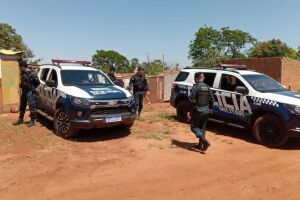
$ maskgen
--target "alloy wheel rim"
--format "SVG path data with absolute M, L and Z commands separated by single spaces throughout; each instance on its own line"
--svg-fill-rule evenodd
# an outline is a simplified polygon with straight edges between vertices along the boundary
M 259 128 L 260 136 L 262 140 L 263 141 L 268 144 L 275 144 L 281 140 L 282 138 L 282 136 L 280 132 L 280 127 L 274 123 L 270 122 L 263 122 Z
M 68 116 L 65 112 L 60 112 L 58 115 L 56 125 L 57 123 L 57 126 L 59 133 L 64 134 L 66 134 L 68 131 L 70 127 L 70 124 Z

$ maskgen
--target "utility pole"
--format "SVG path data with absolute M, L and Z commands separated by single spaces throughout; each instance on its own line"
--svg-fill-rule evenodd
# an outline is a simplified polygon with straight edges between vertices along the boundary
M 164 73 L 164 64 L 165 66 L 164 59 L 164 53 L 162 56 L 162 67 Z
M 148 64 L 150 64 L 149 53 L 146 53 Z

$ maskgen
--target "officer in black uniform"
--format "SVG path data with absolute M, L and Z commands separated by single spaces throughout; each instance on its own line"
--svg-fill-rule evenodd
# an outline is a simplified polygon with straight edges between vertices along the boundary
M 115 67 L 111 66 L 109 70 L 109 73 L 107 75 L 112 82 L 117 85 L 117 78 L 115 74 L 115 70 L 116 72 Z
M 143 74 L 143 69 L 142 67 L 138 67 L 136 72 L 131 78 L 129 84 L 129 86 L 130 90 L 132 88 L 136 106 L 136 110 L 139 117 L 140 116 L 143 106 L 143 102 L 145 94 L 145 91 L 148 95 L 149 93 L 149 86 L 148 81 L 144 73 Z
M 207 85 L 203 82 L 205 78 L 203 73 L 196 73 L 195 76 L 195 82 L 196 82 L 191 89 L 189 99 L 193 106 L 192 113 L 188 112 L 188 118 L 191 119 L 191 129 L 199 140 L 199 143 L 195 147 L 203 151 L 206 151 L 210 144 L 205 137 L 206 127 L 206 123 L 208 119 L 209 114 L 213 111 L 211 110 L 213 105 L 214 99 L 213 95 L 208 85 Z
M 31 120 L 28 126 L 29 127 L 35 126 L 35 122 L 34 122 L 37 117 L 36 106 L 36 89 L 40 82 L 35 72 L 34 72 L 29 69 L 26 61 L 20 61 L 19 65 L 21 72 L 21 81 L 20 85 L 21 93 L 20 102 L 19 115 L 19 119 L 12 124 L 15 125 L 19 125 L 23 123 L 23 120 L 27 104 L 28 103 L 30 111 L 30 114 Z

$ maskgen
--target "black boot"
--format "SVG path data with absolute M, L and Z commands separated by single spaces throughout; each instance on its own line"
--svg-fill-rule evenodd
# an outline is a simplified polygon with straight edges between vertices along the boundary
M 33 127 L 35 124 L 34 120 L 31 120 L 29 124 L 28 123 L 28 127 Z
M 201 150 L 202 150 L 203 146 L 202 140 L 199 138 L 199 141 L 197 145 L 195 145 L 195 148 Z
M 210 143 L 205 139 L 204 138 L 202 151 L 206 151 L 210 145 Z
M 24 120 L 23 122 L 23 119 L 18 119 L 17 121 L 13 122 L 13 125 L 16 126 L 23 124 Z

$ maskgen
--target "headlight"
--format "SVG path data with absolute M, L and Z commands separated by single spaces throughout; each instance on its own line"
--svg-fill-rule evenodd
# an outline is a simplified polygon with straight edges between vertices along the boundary
M 79 98 L 75 97 L 73 98 L 72 99 L 72 103 L 77 104 L 75 105 L 89 106 L 90 104 L 91 103 L 87 100 L 83 98 Z
M 297 114 L 300 114 L 300 106 L 296 106 L 294 109 Z
M 290 105 L 286 105 L 286 106 L 288 109 L 289 110 L 293 113 L 296 114 L 298 114 L 299 116 L 300 112 L 300 106 Z

